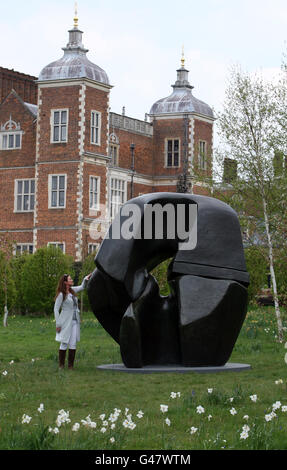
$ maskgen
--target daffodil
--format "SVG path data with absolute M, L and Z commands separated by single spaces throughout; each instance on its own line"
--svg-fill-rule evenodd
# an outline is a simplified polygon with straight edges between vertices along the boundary
M 200 404 L 198 407 L 197 405 L 196 412 L 199 414 L 201 414 L 205 412 L 205 410 Z
M 249 436 L 248 432 L 246 431 L 242 431 L 240 435 L 240 439 L 247 439 Z
M 23 414 L 22 419 L 22 424 L 29 424 L 32 418 L 33 417 L 28 416 L 27 414 Z
M 160 407 L 160 411 L 161 409 L 162 413 L 164 413 L 168 411 L 168 405 L 161 404 Z
M 43 403 L 41 403 L 38 409 L 38 410 L 41 414 L 44 410 L 44 406 Z

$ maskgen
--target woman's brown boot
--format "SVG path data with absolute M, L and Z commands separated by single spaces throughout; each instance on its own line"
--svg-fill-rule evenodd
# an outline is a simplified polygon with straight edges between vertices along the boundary
M 63 350 L 59 349 L 59 368 L 62 369 L 63 369 L 65 364 L 66 350 Z
M 68 367 L 69 369 L 73 369 L 75 356 L 76 350 L 77 349 L 69 349 L 68 358 Z

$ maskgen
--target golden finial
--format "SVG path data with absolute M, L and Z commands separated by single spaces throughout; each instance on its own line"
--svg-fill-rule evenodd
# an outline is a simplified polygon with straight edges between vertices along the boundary
M 184 50 L 184 46 L 182 46 L 182 54 L 181 63 L 183 69 L 185 65 L 185 63 Z
M 74 23 L 74 27 L 77 28 L 78 28 L 78 9 L 77 2 L 75 2 L 75 10 Z

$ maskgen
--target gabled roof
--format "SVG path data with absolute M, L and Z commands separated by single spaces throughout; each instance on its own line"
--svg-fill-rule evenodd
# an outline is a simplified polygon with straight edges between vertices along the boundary
M 13 88 L 10 93 L 6 96 L 0 105 L 0 107 L 8 100 L 11 95 L 15 96 L 15 97 L 20 103 L 31 115 L 34 119 L 37 118 L 38 110 L 38 106 L 34 104 L 28 103 L 23 101 L 22 99 Z

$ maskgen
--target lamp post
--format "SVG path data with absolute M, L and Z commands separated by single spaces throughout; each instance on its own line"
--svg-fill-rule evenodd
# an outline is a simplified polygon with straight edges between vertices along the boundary
M 130 199 L 134 198 L 133 197 L 134 189 L 134 182 L 135 164 L 135 154 L 134 156 L 135 144 L 133 143 L 130 144 L 131 158 L 131 178 L 130 195 Z

